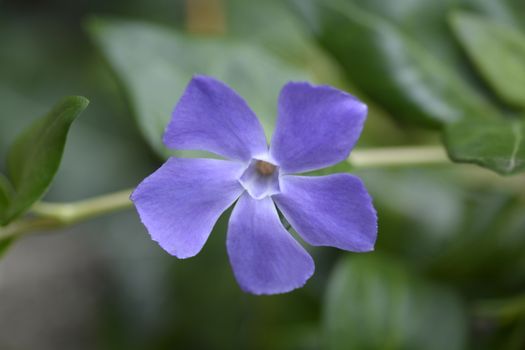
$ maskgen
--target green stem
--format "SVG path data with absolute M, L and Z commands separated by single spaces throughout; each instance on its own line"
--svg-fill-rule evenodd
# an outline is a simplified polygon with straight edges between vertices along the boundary
M 37 216 L 48 218 L 65 225 L 73 224 L 87 219 L 123 209 L 131 207 L 132 203 L 129 198 L 132 190 L 128 189 L 114 193 L 100 196 L 89 199 L 67 203 L 50 203 L 42 202 L 36 203 L 32 208 L 30 212 Z
M 430 165 L 442 165 L 453 164 L 449 159 L 443 146 L 423 146 L 391 147 L 383 148 L 354 150 L 346 161 L 357 170 L 363 169 L 393 167 L 404 167 Z M 505 177 L 499 175 L 492 171 L 470 164 L 455 164 L 454 169 L 458 177 L 468 186 L 475 188 L 489 185 L 503 191 L 507 191 L 519 195 L 525 202 L 525 188 L 523 184 L 525 181 L 525 175 L 517 175 Z
M 64 226 L 55 220 L 46 218 L 32 218 L 25 218 L 21 220 L 16 221 L 4 227 L 0 227 L 0 241 L 11 238 L 19 236 L 26 233 L 44 230 L 58 228 Z
M 14 222 L 4 227 L 0 227 L 0 240 L 25 234 L 37 231 L 48 230 L 64 227 L 95 217 L 131 207 L 132 203 L 129 199 L 131 193 L 131 189 L 100 196 L 89 199 L 67 203 L 51 203 L 41 202 L 37 203 L 32 207 L 28 216 Z
M 391 147 L 385 148 L 357 150 L 353 151 L 347 161 L 353 166 L 357 168 L 384 167 L 385 166 L 403 166 L 421 164 L 445 164 L 450 162 L 444 149 L 442 146 L 417 146 L 413 147 Z

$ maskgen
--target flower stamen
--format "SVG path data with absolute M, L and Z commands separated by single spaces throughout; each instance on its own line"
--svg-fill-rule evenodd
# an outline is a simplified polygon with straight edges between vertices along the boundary
M 273 174 L 276 168 L 276 166 L 268 162 L 260 160 L 258 160 L 255 165 L 258 172 L 260 174 L 264 176 L 269 176 Z

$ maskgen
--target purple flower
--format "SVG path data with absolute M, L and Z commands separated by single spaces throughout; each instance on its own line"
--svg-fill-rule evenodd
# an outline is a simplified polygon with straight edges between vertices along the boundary
M 315 246 L 330 246 L 356 252 L 372 251 L 377 235 L 377 216 L 369 195 L 358 177 L 347 174 L 335 174 L 327 176 L 301 176 L 296 174 L 323 168 L 345 160 L 361 133 L 367 112 L 367 106 L 347 93 L 328 86 L 316 86 L 300 82 L 291 82 L 284 86 L 279 96 L 276 129 L 269 148 L 262 127 L 254 113 L 237 93 L 221 82 L 209 77 L 197 76 L 190 82 L 175 109 L 164 136 L 164 143 L 171 148 L 183 150 L 205 150 L 223 157 L 228 160 L 171 158 L 138 186 L 131 197 L 145 226 L 154 240 L 169 253 L 179 258 L 193 257 L 201 250 L 220 215 L 237 200 L 229 221 L 227 240 L 227 250 L 236 279 L 243 290 L 256 294 L 273 294 L 287 292 L 304 285 L 314 272 L 313 259 L 281 224 L 276 206 L 305 242 Z

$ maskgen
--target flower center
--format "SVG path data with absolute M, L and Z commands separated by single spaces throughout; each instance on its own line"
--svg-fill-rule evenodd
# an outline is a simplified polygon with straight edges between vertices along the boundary
M 260 160 L 258 160 L 255 165 L 256 169 L 260 175 L 267 176 L 269 176 L 273 174 L 276 169 L 276 166 L 268 162 Z
M 240 183 L 253 198 L 260 199 L 276 194 L 280 192 L 279 175 L 279 168 L 275 165 L 266 161 L 255 159 L 252 160 L 242 175 L 239 179 Z

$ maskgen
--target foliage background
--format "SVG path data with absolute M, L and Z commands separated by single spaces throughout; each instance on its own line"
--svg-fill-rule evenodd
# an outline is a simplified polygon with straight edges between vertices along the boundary
M 306 79 L 345 88 L 368 102 L 371 112 L 358 148 L 446 143 L 454 159 L 472 161 L 501 172 L 509 165 L 493 161 L 503 158 L 507 162 L 513 134 L 506 122 L 523 123 L 525 84 L 524 39 L 511 40 L 511 54 L 504 40 L 487 41 L 480 54 L 467 51 L 454 29 L 454 15 L 465 13 L 481 16 L 482 21 L 497 22 L 523 35 L 525 7 L 521 1 L 460 0 L 346 1 L 271 1 L 224 1 L 226 25 L 222 35 L 189 34 L 185 3 L 181 1 L 124 1 L 4 0 L 0 5 L 0 159 L 5 159 L 9 145 L 24 128 L 48 111 L 63 95 L 83 95 L 92 103 L 71 128 L 60 169 L 45 199 L 49 201 L 72 201 L 131 187 L 157 168 L 167 154 L 158 142 L 170 110 L 193 72 L 217 75 L 245 96 L 271 130 L 278 90 L 287 79 Z M 476 166 L 447 163 L 443 165 L 355 169 L 344 163 L 328 171 L 355 171 L 365 180 L 379 213 L 379 238 L 375 253 L 359 255 L 326 248 L 308 248 L 316 260 L 316 273 L 304 288 L 285 295 L 256 297 L 242 293 L 234 281 L 224 247 L 228 211 L 219 221 L 205 248 L 196 258 L 181 261 L 169 256 L 150 240 L 133 210 L 102 217 L 55 234 L 35 235 L 19 240 L 0 262 L 0 349 L 330 349 L 522 349 L 525 345 L 525 227 L 523 177 L 517 174 L 512 185 L 488 170 Z M 517 81 L 511 103 L 500 87 L 481 73 L 479 57 L 493 52 L 492 64 L 513 68 L 499 76 Z M 525 165 L 525 147 L 518 147 L 515 162 L 516 173 Z M 477 42 L 476 32 L 464 42 Z

